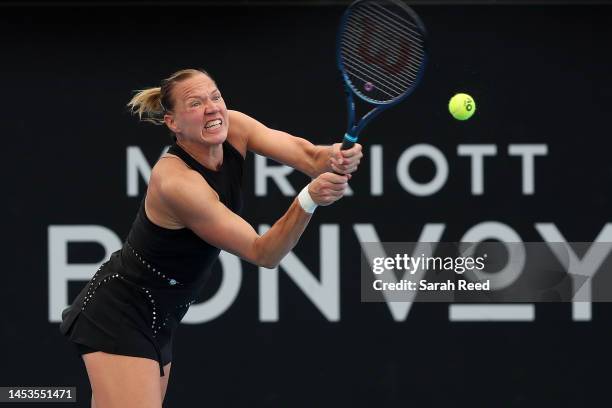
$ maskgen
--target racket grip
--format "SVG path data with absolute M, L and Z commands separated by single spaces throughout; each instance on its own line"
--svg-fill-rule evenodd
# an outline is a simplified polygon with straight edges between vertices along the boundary
M 347 133 L 345 133 L 342 144 L 341 149 L 342 150 L 346 150 L 352 148 L 356 142 L 357 142 L 358 138 L 352 136 Z
M 352 136 L 347 133 L 345 133 L 342 143 L 341 148 L 341 150 L 345 150 L 349 149 L 353 147 L 358 138 Z M 340 175 L 344 175 L 335 171 L 334 172 L 334 173 Z

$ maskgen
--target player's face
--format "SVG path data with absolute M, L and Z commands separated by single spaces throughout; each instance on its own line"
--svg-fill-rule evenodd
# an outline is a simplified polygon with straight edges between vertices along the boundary
M 227 137 L 229 123 L 227 107 L 215 83 L 206 74 L 198 74 L 176 85 L 173 91 L 175 100 L 173 115 L 173 121 L 176 127 L 175 134 L 194 142 L 200 142 L 210 145 L 222 144 Z

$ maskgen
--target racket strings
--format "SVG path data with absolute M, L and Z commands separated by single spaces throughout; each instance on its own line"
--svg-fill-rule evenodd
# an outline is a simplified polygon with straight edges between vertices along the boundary
M 353 19 L 349 18 L 347 25 L 351 26 L 352 30 L 360 31 L 361 37 L 353 38 L 355 42 L 372 42 L 380 44 L 391 44 L 391 46 L 383 46 L 397 59 L 405 58 L 409 56 L 413 58 L 413 62 L 407 66 L 414 65 L 418 66 L 422 62 L 424 55 L 424 51 L 422 46 L 423 38 L 419 35 L 418 37 L 401 35 L 407 28 L 405 25 L 399 24 L 395 21 L 384 20 L 385 16 L 376 15 L 368 13 L 365 7 L 354 11 L 352 15 L 359 18 Z
M 392 33 L 388 30 L 374 30 L 369 34 L 374 37 L 373 41 L 378 41 L 385 47 L 396 54 L 399 52 L 390 47 L 387 42 L 394 43 L 398 43 L 395 33 Z M 414 40 L 409 40 L 405 39 L 406 43 L 414 46 L 413 52 L 415 59 L 422 60 L 424 57 L 424 51 L 421 46 L 422 40 L 418 42 Z M 354 32 L 348 32 L 345 34 L 349 35 L 353 34 L 355 41 L 359 40 L 359 38 L 354 36 L 358 32 L 363 31 L 363 27 L 360 27 L 360 22 L 349 20 L 346 25 Z
M 415 23 L 409 13 L 399 7 L 393 10 L 389 7 L 372 1 L 362 3 L 352 8 L 345 20 L 345 25 L 340 36 L 340 61 L 348 80 L 356 91 L 374 101 L 387 102 L 401 96 L 417 83 L 425 58 L 424 35 L 419 24 Z
M 379 100 L 383 101 L 389 99 L 393 99 L 402 94 L 405 91 L 396 88 L 392 88 L 392 85 L 388 85 L 388 83 L 383 79 L 379 79 L 381 80 L 376 82 L 376 90 L 381 93 L 384 94 L 384 98 L 373 98 L 371 99 Z M 372 82 L 373 76 L 357 68 L 354 68 L 354 71 L 349 74 L 349 76 L 359 79 L 363 84 L 370 83 Z M 358 75 L 358 73 L 362 75 Z
M 375 37 L 381 40 L 397 46 L 406 45 L 418 45 L 418 40 L 409 37 L 403 36 L 395 29 L 391 26 L 384 26 L 378 21 L 376 21 L 374 17 L 364 14 L 361 16 L 358 14 L 361 18 L 350 23 L 363 26 L 367 29 L 361 31 L 363 33 L 367 31 L 367 35 L 370 36 Z M 416 47 L 413 51 L 416 56 L 422 57 L 422 52 Z
M 374 2 L 369 4 L 372 7 L 365 7 L 354 10 L 358 13 L 361 12 L 367 15 L 373 16 L 377 16 L 381 21 L 384 20 L 390 25 L 401 29 L 397 34 L 401 36 L 416 42 L 423 41 L 422 36 L 418 29 L 418 26 L 413 22 L 406 19 L 400 15 Z
M 386 88 L 391 93 L 387 94 L 392 97 L 396 97 L 398 95 L 403 93 L 412 84 L 397 80 L 395 81 L 389 81 L 385 73 L 383 73 L 373 65 L 360 65 L 358 60 L 348 54 L 345 57 L 347 61 L 354 64 L 352 70 L 360 73 Z M 364 82 L 368 82 L 367 78 Z
M 389 40 L 384 38 L 378 38 L 378 35 L 372 34 L 373 36 L 369 42 L 372 46 L 371 55 L 376 55 L 382 52 L 389 62 L 394 60 L 397 63 L 405 63 L 406 71 L 416 75 L 418 71 L 414 68 L 420 65 L 423 60 L 422 56 L 414 54 L 412 63 L 409 59 L 410 56 L 406 48 L 398 50 L 389 45 Z M 349 47 L 360 39 L 353 34 L 347 34 L 347 39 L 351 39 L 354 43 L 344 43 Z M 352 48 L 355 49 L 354 45 Z
M 407 65 L 405 72 L 398 74 L 398 79 L 407 79 L 407 85 L 409 86 L 415 80 L 418 73 L 415 68 L 411 65 Z M 372 41 L 372 44 L 376 45 L 377 48 L 387 51 L 390 55 L 399 60 L 401 56 L 397 51 L 382 43 L 378 41 Z M 352 54 L 357 57 L 359 56 L 359 50 L 355 48 L 354 43 L 343 43 L 343 45 L 347 51 L 347 53 Z M 347 33 L 347 38 L 351 38 L 349 39 L 356 41 L 359 39 L 352 34 Z M 421 58 L 419 64 L 422 60 Z
M 344 48 L 343 51 L 343 56 L 346 73 L 350 76 L 358 77 L 364 85 L 370 83 L 376 85 L 376 88 L 386 94 L 383 100 L 392 99 L 402 94 L 416 82 L 414 77 L 395 76 L 394 78 L 389 77 L 388 73 L 378 68 L 376 64 L 364 64 L 360 57 L 353 52 Z

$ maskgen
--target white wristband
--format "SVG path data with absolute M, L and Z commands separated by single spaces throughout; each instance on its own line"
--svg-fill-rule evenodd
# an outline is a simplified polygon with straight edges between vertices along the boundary
M 300 205 L 305 212 L 311 214 L 313 213 L 317 206 L 317 205 L 313 200 L 308 191 L 308 185 L 306 185 L 300 192 L 297 197 Z

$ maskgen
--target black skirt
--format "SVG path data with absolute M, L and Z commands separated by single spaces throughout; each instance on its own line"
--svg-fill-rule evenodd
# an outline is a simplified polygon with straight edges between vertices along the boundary
M 62 312 L 61 333 L 77 345 L 80 354 L 93 351 L 101 351 L 113 354 L 149 358 L 159 362 L 160 376 L 164 376 L 163 367 L 172 360 L 172 344 L 174 334 L 182 318 L 193 302 L 193 291 L 178 287 L 170 287 L 159 279 L 144 265 L 148 265 L 126 244 L 122 249 L 112 254 L 110 260 L 104 263 L 79 294 L 71 305 Z

